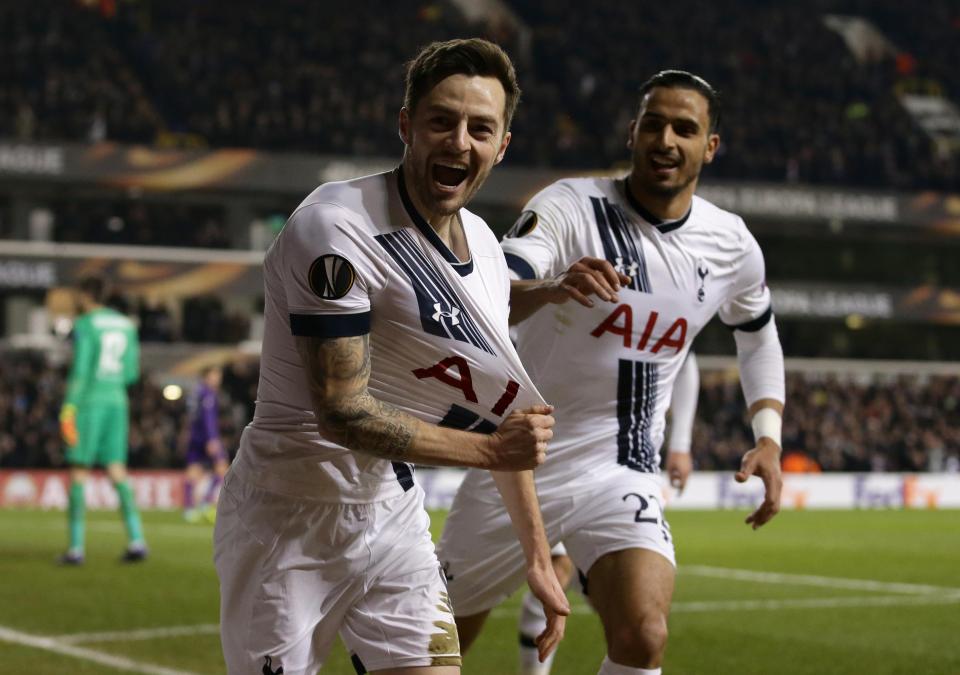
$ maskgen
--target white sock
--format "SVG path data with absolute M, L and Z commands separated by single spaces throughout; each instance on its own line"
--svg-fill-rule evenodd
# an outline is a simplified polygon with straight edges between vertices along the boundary
M 522 602 L 518 622 L 518 627 L 520 634 L 528 637 L 532 640 L 538 636 L 546 629 L 547 621 L 542 605 L 529 590 L 525 594 Z
M 662 668 L 648 669 L 638 668 L 617 664 L 612 662 L 607 655 L 599 668 L 598 675 L 662 675 Z
M 539 663 L 538 650 L 533 640 L 546 629 L 546 618 L 541 603 L 527 590 L 522 603 L 518 623 L 520 647 L 519 652 L 519 675 L 549 675 L 556 650 L 548 656 L 544 663 Z

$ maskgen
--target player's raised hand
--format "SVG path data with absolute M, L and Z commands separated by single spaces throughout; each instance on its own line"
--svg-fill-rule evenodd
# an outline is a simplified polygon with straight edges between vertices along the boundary
M 782 475 L 780 461 L 781 448 L 769 437 L 761 437 L 758 441 L 756 447 L 746 453 L 742 459 L 740 471 L 735 474 L 735 479 L 742 484 L 752 475 L 759 476 L 763 481 L 765 489 L 765 495 L 763 503 L 744 520 L 755 530 L 770 520 L 779 512 L 782 486 Z
M 566 616 L 570 614 L 570 606 L 563 589 L 551 564 L 544 567 L 532 567 L 527 570 L 527 580 L 530 590 L 543 606 L 547 622 L 545 629 L 535 640 L 538 650 L 539 661 L 544 662 L 549 655 L 557 646 L 564 636 Z
M 547 443 L 552 437 L 555 420 L 552 416 L 553 407 L 548 405 L 539 405 L 513 411 L 505 418 L 496 431 L 489 435 L 493 450 L 493 455 L 489 469 L 503 471 L 519 471 L 533 469 L 543 463 L 546 455 Z
M 610 262 L 603 259 L 585 256 L 573 264 L 557 281 L 558 289 L 562 294 L 556 295 L 557 299 L 552 301 L 558 304 L 572 298 L 584 306 L 593 307 L 594 303 L 590 296 L 596 296 L 607 302 L 619 302 L 617 293 L 623 285 L 630 284 L 631 278 L 624 274 L 617 272 Z

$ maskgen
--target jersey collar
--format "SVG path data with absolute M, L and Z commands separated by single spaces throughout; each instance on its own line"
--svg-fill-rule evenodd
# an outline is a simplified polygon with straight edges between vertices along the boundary
M 473 270 L 472 249 L 470 257 L 467 261 L 460 261 L 439 236 L 433 228 L 416 209 L 408 193 L 404 181 L 402 164 L 395 169 L 395 176 L 401 201 L 410 219 L 431 244 L 460 276 L 468 276 Z M 466 231 L 464 227 L 464 237 L 466 237 Z M 463 228 L 462 219 L 460 222 Z
M 628 179 L 624 177 L 619 183 L 620 188 L 624 193 L 627 201 L 634 210 L 646 221 L 652 225 L 663 235 L 678 229 L 687 222 L 691 214 L 693 206 L 691 202 L 691 208 L 680 218 L 675 220 L 667 221 L 660 219 L 655 216 L 642 206 L 632 193 L 629 187 Z

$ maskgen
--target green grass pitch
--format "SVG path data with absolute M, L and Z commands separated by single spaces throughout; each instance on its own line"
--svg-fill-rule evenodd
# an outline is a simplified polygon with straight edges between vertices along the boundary
M 756 533 L 743 524 L 744 512 L 673 512 L 670 516 L 680 564 L 665 674 L 919 674 L 948 675 L 960 673 L 960 511 L 923 511 L 786 512 Z M 211 527 L 186 524 L 174 513 L 146 513 L 144 522 L 152 556 L 144 565 L 124 566 L 116 562 L 124 543 L 118 516 L 94 512 L 89 523 L 87 564 L 81 568 L 60 568 L 52 563 L 65 546 L 65 515 L 33 511 L 0 511 L 0 671 L 5 673 L 62 674 L 168 673 L 211 674 L 224 672 L 216 629 L 219 590 L 211 560 Z M 465 674 L 508 675 L 515 672 L 517 595 L 493 614 L 482 636 L 465 661 Z M 601 628 L 577 592 L 571 592 L 574 610 L 554 668 L 555 675 L 594 675 L 604 652 Z M 344 652 L 339 645 L 322 672 L 333 675 L 354 675 Z M 434 533 L 441 528 L 444 514 L 434 514 Z

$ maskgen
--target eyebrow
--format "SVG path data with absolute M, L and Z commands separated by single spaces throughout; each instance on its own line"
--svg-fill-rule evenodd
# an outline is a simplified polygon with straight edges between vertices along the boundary
M 459 111 L 440 103 L 432 103 L 427 106 L 428 112 L 441 113 L 452 115 L 459 115 Z M 495 116 L 483 114 L 476 114 L 474 115 L 468 115 L 471 121 L 489 124 L 495 126 L 499 124 L 500 120 Z
M 693 125 L 699 129 L 701 124 L 695 118 L 682 116 L 673 118 L 669 118 L 665 115 L 655 112 L 649 111 L 645 111 L 641 118 L 653 118 L 657 120 L 663 120 L 672 122 L 681 122 Z

